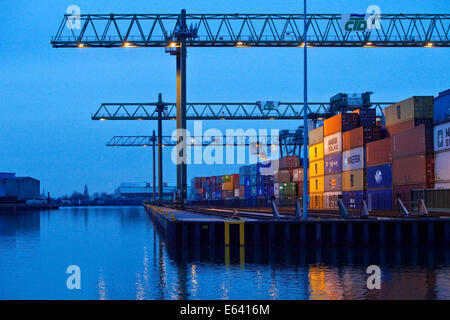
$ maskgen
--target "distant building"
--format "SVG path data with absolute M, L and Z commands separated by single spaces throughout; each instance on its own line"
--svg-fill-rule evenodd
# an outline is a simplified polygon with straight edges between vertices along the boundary
M 14 197 L 20 200 L 31 200 L 40 198 L 40 181 L 31 177 L 16 177 L 14 173 L 0 173 L 0 197 Z
M 8 173 L 0 172 L 0 197 L 5 197 L 6 195 L 6 185 L 8 181 L 8 180 L 15 179 L 15 173 Z
M 146 182 L 130 182 L 126 183 L 121 183 L 119 188 L 119 192 L 122 197 L 131 198 L 137 198 L 148 199 L 153 197 L 153 187 L 150 183 Z M 164 183 L 163 188 L 163 195 L 164 199 L 171 200 L 177 187 L 168 186 L 167 183 Z M 156 187 L 156 197 L 158 193 L 158 189 Z

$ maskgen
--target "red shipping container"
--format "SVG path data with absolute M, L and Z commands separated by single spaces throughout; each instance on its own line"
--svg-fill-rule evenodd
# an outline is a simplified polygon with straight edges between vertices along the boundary
M 399 132 L 407 130 L 415 127 L 415 120 L 413 119 L 391 126 L 387 127 L 386 129 L 390 136 Z
M 381 127 L 377 126 L 372 126 L 370 127 L 359 127 L 343 133 L 343 150 L 349 150 L 355 148 L 360 147 L 367 143 L 381 139 Z
M 393 182 L 394 186 L 402 185 L 417 184 L 423 184 L 429 188 L 434 188 L 434 155 L 432 154 L 420 155 L 395 159 L 393 161 L 392 171 L 393 173 Z
M 233 181 L 234 189 L 239 189 L 239 174 L 235 174 L 231 175 L 233 176 Z
M 390 163 L 392 160 L 391 142 L 391 138 L 388 138 L 376 141 L 366 144 L 366 166 L 379 165 L 379 164 Z
M 429 137 L 427 139 L 427 134 L 426 130 L 425 125 L 420 125 L 420 126 L 411 128 L 404 131 L 398 132 L 392 136 L 392 154 L 393 158 L 405 157 L 408 156 L 424 154 L 430 149 L 430 141 L 432 142 Z M 430 134 L 428 131 L 428 135 Z
M 279 160 L 279 169 L 287 169 L 298 168 L 300 164 L 299 162 L 299 158 L 296 156 L 284 156 L 286 157 L 281 157 Z

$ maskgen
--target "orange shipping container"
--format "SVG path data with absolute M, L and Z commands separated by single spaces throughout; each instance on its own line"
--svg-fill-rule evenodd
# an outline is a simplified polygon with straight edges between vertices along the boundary
M 342 114 L 338 114 L 325 120 L 324 123 L 324 136 L 327 136 L 341 131 L 342 129 Z
M 335 133 L 348 131 L 358 126 L 359 116 L 357 113 L 341 113 L 325 120 L 324 123 L 324 137 Z
M 324 194 L 322 193 L 311 193 L 310 196 L 309 208 L 312 209 L 323 209 L 324 207 Z

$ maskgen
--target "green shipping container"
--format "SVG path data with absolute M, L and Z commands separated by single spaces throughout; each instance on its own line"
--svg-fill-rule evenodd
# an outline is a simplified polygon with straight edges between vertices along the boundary
M 231 182 L 232 180 L 232 175 L 223 175 L 222 178 L 222 183 L 224 183 Z
M 284 183 L 279 183 L 279 195 L 296 195 L 296 183 L 290 182 L 282 182 Z

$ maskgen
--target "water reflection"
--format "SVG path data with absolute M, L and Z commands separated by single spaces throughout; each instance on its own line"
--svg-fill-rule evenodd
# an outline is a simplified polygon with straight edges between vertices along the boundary
M 224 246 L 210 247 L 187 247 L 168 243 L 142 208 L 104 208 L 63 209 L 55 212 L 30 212 L 12 215 L 0 215 L 0 299 L 240 299 L 450 299 L 450 249 L 430 247 L 379 249 L 344 248 L 326 249 L 247 247 L 231 246 L 226 250 Z M 65 270 L 69 264 L 78 264 L 82 271 L 82 291 L 66 290 L 65 285 L 66 277 Z M 368 290 L 366 268 L 372 264 L 380 265 L 382 272 L 381 290 Z

